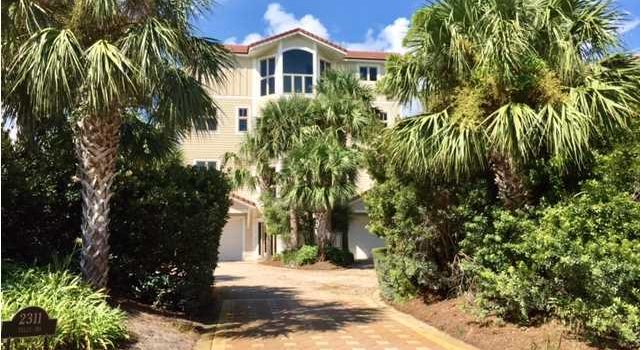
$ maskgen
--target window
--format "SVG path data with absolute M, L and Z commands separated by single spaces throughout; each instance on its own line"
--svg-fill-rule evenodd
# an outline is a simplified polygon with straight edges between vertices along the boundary
M 373 66 L 361 66 L 359 69 L 360 76 L 360 80 L 369 81 L 377 81 L 378 70 L 377 67 Z
M 320 74 L 322 74 L 326 71 L 331 69 L 331 63 L 324 60 L 320 60 Z
M 248 109 L 246 108 L 238 108 L 238 131 L 240 132 L 244 132 L 248 131 Z
M 283 53 L 283 89 L 285 93 L 313 93 L 313 55 L 309 52 L 297 49 L 293 49 Z
M 388 114 L 385 112 L 379 112 L 379 118 L 382 123 L 386 126 L 388 126 Z
M 215 113 L 213 116 L 208 117 L 197 120 L 194 124 L 194 126 L 197 131 L 204 132 L 209 132 L 216 131 L 217 129 L 217 118 Z
M 274 57 L 260 60 L 260 74 L 261 78 L 260 83 L 260 90 L 261 96 L 269 95 L 275 93 L 275 59 Z
M 206 160 L 199 160 L 195 161 L 195 167 L 207 169 L 211 170 L 212 169 L 217 169 L 217 163 L 216 161 Z

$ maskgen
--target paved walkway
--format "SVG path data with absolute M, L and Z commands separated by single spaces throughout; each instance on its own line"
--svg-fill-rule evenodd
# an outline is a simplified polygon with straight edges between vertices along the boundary
M 246 262 L 226 262 L 220 263 L 216 271 L 216 284 L 221 302 L 219 318 L 215 331 L 203 336 L 196 346 L 196 350 L 271 349 L 305 349 L 365 350 L 373 349 L 400 350 L 407 349 L 418 350 L 469 349 L 473 348 L 413 318 L 387 306 L 376 298 L 377 283 L 372 267 L 343 270 L 319 271 L 287 269 Z

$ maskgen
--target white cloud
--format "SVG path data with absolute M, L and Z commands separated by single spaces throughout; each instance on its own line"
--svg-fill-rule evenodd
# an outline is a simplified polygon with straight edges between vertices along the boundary
M 306 14 L 300 18 L 298 20 L 293 13 L 285 12 L 284 8 L 278 3 L 272 3 L 268 5 L 267 10 L 264 15 L 264 19 L 268 22 L 267 34 L 272 35 L 284 32 L 298 27 L 324 38 L 329 38 L 329 34 L 327 29 L 317 18 L 310 14 Z
M 265 35 L 269 36 L 281 33 L 296 28 L 301 28 L 328 40 L 329 33 L 326 27 L 322 24 L 320 20 L 308 13 L 297 19 L 293 13 L 286 12 L 284 8 L 278 3 L 272 3 L 268 5 L 263 17 L 267 24 Z M 258 33 L 249 33 L 240 43 L 236 36 L 225 39 L 224 43 L 229 44 L 236 44 L 238 43 L 246 45 L 261 39 L 265 36 Z
M 618 31 L 620 34 L 624 34 L 633 30 L 639 27 L 640 27 L 640 18 L 635 18 L 633 19 L 621 22 L 619 26 L 618 27 Z
M 403 46 L 402 42 L 408 30 L 410 22 L 407 18 L 403 17 L 398 18 L 391 24 L 382 29 L 378 34 L 374 36 L 374 29 L 369 29 L 366 34 L 365 40 L 361 42 L 351 42 L 343 43 L 344 46 L 352 50 L 362 50 L 385 51 L 403 53 L 407 50 Z

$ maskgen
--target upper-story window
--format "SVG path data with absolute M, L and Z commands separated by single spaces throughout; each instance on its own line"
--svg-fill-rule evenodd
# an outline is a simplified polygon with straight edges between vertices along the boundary
M 388 114 L 385 112 L 379 112 L 379 117 L 380 121 L 385 125 L 383 126 L 388 126 Z
M 194 126 L 197 131 L 204 132 L 210 132 L 217 131 L 217 118 L 215 113 L 213 116 L 202 118 L 194 122 Z
M 238 108 L 238 117 L 237 115 L 238 121 L 238 131 L 240 132 L 244 132 L 248 131 L 248 109 L 246 108 Z
M 307 51 L 296 49 L 283 52 L 283 89 L 285 93 L 313 93 L 313 54 Z
M 320 60 L 320 74 L 322 74 L 326 71 L 331 69 L 331 63 L 327 61 L 323 60 Z
M 271 57 L 266 59 L 260 60 L 260 73 L 261 79 L 260 84 L 260 92 L 261 96 L 269 95 L 275 93 L 275 58 Z
M 360 76 L 360 80 L 369 81 L 377 81 L 378 73 L 378 68 L 374 66 L 360 66 L 359 70 Z

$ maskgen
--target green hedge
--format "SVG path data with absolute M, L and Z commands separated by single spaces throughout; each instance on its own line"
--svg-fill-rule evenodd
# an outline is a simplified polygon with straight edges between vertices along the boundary
M 2 265 L 2 289 L 0 293 L 2 300 L 2 320 L 8 320 L 19 310 L 28 306 L 38 306 L 46 310 L 49 316 L 58 320 L 56 334 L 47 340 L 48 346 L 52 349 L 100 349 L 115 348 L 119 342 L 124 340 L 128 337 L 125 324 L 125 314 L 118 309 L 110 307 L 106 301 L 106 295 L 102 292 L 96 292 L 83 282 L 80 277 L 72 274 L 65 270 L 58 270 L 51 268 L 29 268 L 4 261 Z M 40 337 L 27 340 L 13 340 L 11 349 L 19 350 L 24 349 L 44 349 L 44 338 Z
M 608 198 L 600 198 L 587 193 L 577 198 L 545 209 L 536 217 L 530 218 L 501 211 L 491 217 L 487 224 L 473 227 L 468 237 L 485 237 L 475 243 L 465 242 L 466 251 L 474 258 L 462 265 L 466 272 L 475 277 L 476 302 L 484 310 L 524 323 L 534 320 L 536 315 L 553 315 L 582 330 L 601 338 L 611 338 L 625 345 L 640 345 L 640 203 L 633 201 L 628 193 L 616 194 Z
M 185 167 L 177 163 L 169 163 L 158 166 L 150 166 L 123 171 L 114 187 L 115 193 L 112 204 L 111 240 L 112 252 L 110 286 L 119 292 L 146 303 L 166 308 L 187 311 L 197 311 L 200 306 L 208 301 L 218 256 L 218 246 L 222 230 L 226 222 L 230 203 L 228 197 L 229 187 L 223 174 L 215 170 Z

